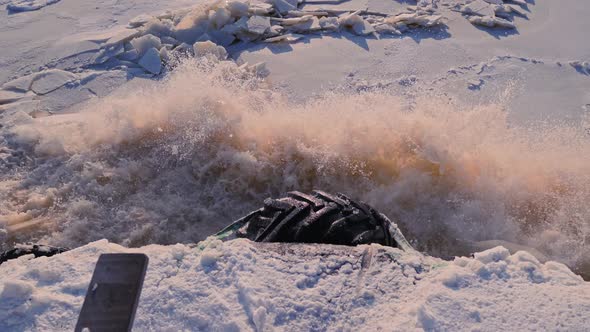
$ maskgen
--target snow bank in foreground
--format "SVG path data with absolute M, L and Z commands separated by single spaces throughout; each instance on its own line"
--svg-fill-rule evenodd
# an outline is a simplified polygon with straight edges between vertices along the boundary
M 584 282 L 561 264 L 553 262 L 541 264 L 525 251 L 510 255 L 506 249 L 499 247 L 477 254 L 472 258 L 458 258 L 450 262 L 377 245 L 353 247 L 318 245 L 257 244 L 242 239 L 224 243 L 217 240 L 209 241 L 203 251 L 183 245 L 163 246 L 154 245 L 132 250 L 102 240 L 54 257 L 31 260 L 25 257 L 3 264 L 0 268 L 0 330 L 70 330 L 74 327 L 92 271 L 100 253 L 111 252 L 143 252 L 149 255 L 150 261 L 134 329 L 141 331 L 154 330 L 258 330 L 407 330 L 412 329 L 437 330 L 582 330 L 590 325 L 590 284 Z
M 7 9 L 10 11 L 16 12 L 33 11 L 38 10 L 49 5 L 59 2 L 61 0 L 14 0 L 7 4 Z

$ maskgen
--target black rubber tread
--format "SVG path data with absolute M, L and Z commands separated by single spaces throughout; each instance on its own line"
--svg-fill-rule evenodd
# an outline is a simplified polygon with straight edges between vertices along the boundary
M 239 237 L 244 237 L 257 242 L 287 242 L 310 243 L 324 243 L 346 245 L 355 245 L 373 243 L 397 247 L 397 243 L 392 238 L 389 232 L 388 220 L 366 203 L 354 200 L 342 194 L 335 195 L 321 191 L 314 191 L 310 194 L 298 192 L 289 192 L 286 197 L 275 199 L 265 199 L 263 208 L 252 214 L 245 225 L 235 234 Z
M 13 249 L 0 253 L 0 264 L 1 264 L 9 260 L 15 259 L 25 255 L 33 254 L 35 258 L 44 256 L 45 257 L 49 257 L 69 250 L 69 248 L 65 248 L 55 247 L 43 245 L 20 245 Z

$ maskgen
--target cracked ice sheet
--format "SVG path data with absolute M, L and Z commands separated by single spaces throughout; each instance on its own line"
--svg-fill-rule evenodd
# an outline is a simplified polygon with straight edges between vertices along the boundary
M 217 240 L 207 241 L 203 251 L 183 245 L 161 246 L 153 245 L 137 249 L 127 249 L 102 240 L 53 257 L 30 260 L 26 257 L 4 263 L 0 268 L 0 330 L 70 330 L 74 327 L 98 254 L 109 252 L 144 252 L 150 260 L 134 325 L 135 330 L 146 331 L 179 330 L 337 330 L 341 329 L 362 330 L 396 330 L 421 329 L 467 330 L 476 328 L 482 330 L 508 329 L 513 330 L 578 330 L 590 325 L 590 285 L 571 273 L 565 266 L 552 262 L 541 264 L 524 251 L 511 255 L 501 246 L 476 254 L 474 258 L 461 258 L 448 262 L 377 245 L 350 247 L 324 245 L 258 244 L 245 240 L 236 240 L 224 243 Z M 360 267 L 364 257 L 370 257 L 371 264 Z M 570 305 L 576 310 L 562 310 Z
M 35 71 L 53 61 L 57 61 L 65 55 L 62 47 L 54 47 L 57 41 L 63 42 L 70 37 L 78 33 L 104 31 L 118 25 L 124 26 L 134 17 L 143 13 L 159 13 L 165 10 L 189 7 L 208 0 L 178 0 L 162 2 L 147 0 L 115 1 L 111 0 L 61 0 L 55 4 L 37 11 L 25 12 L 13 15 L 3 8 L 0 12 L 0 73 L 0 85 L 10 80 Z M 90 46 L 81 45 L 82 49 Z M 69 50 L 75 52 L 80 50 Z

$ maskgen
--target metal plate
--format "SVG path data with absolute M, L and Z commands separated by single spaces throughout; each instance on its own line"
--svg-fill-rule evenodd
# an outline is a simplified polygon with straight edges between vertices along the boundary
M 148 263 L 148 257 L 143 254 L 102 254 L 97 263 L 78 320 L 75 331 L 99 332 L 104 331 L 127 331 L 131 330 L 141 291 Z

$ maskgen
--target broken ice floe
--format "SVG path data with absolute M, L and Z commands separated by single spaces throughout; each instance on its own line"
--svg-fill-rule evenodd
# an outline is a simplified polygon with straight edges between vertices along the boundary
M 455 10 L 465 15 L 469 22 L 476 25 L 492 28 L 500 28 L 515 29 L 516 27 L 512 19 L 515 16 L 528 17 L 523 9 L 527 7 L 527 3 L 525 1 L 517 0 L 463 0 L 463 1 L 454 5 Z
M 160 73 L 163 65 L 182 55 L 202 57 L 204 53 L 210 60 L 225 61 L 228 57 L 225 47 L 237 42 L 249 42 L 260 41 L 272 43 L 292 43 L 303 39 L 306 34 L 346 30 L 360 36 L 387 33 L 401 34 L 411 28 L 423 27 L 427 28 L 442 24 L 442 17 L 429 8 L 391 15 L 372 13 L 362 10 L 352 12 L 323 10 L 303 10 L 298 0 L 269 0 L 269 2 L 251 2 L 235 0 L 227 0 L 176 11 L 168 11 L 159 15 L 139 15 L 130 21 L 126 30 L 119 30 L 108 36 L 101 36 L 100 40 L 92 39 L 102 45 L 100 49 L 93 59 L 95 65 L 109 63 L 134 69 L 141 68 L 148 73 L 156 75 Z
M 393 15 L 370 12 L 365 10 L 349 11 L 323 9 L 319 10 L 305 10 L 299 0 L 270 0 L 264 2 L 233 0 L 225 0 L 202 5 L 191 8 L 165 12 L 157 15 L 142 14 L 132 19 L 126 28 L 119 28 L 103 33 L 84 36 L 79 40 L 98 46 L 88 63 L 80 68 L 93 70 L 122 69 L 132 76 L 159 75 L 168 63 L 172 68 L 178 59 L 186 56 L 204 58 L 208 61 L 232 61 L 225 47 L 238 42 L 294 43 L 303 39 L 309 34 L 332 33 L 341 29 L 360 36 L 387 34 L 401 34 L 413 28 L 428 28 L 443 24 L 443 18 L 431 5 L 418 6 Z M 31 91 L 38 95 L 48 94 L 77 79 L 77 74 L 57 69 L 51 69 L 19 78 L 4 84 L 1 88 L 10 95 L 5 101 L 16 100 L 15 96 Z M 237 67 L 246 74 L 264 77 L 269 73 L 263 64 L 250 65 L 244 64 Z M 19 1 L 19 3 L 41 3 L 41 0 Z

